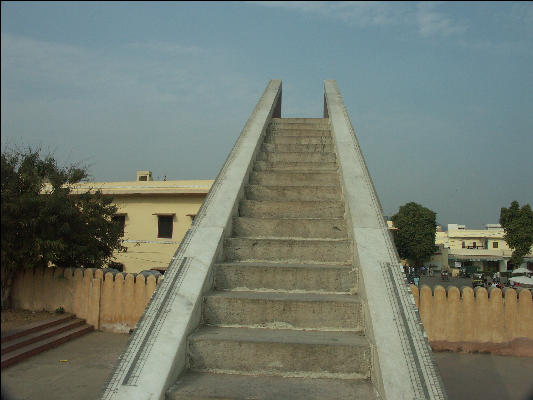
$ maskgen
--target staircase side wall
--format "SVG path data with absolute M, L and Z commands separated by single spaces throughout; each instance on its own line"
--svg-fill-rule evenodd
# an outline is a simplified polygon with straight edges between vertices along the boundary
M 381 206 L 336 81 L 327 80 L 324 87 L 325 99 L 325 115 L 329 116 L 333 139 L 335 141 L 344 199 L 348 213 L 347 219 L 352 226 L 348 227 L 355 244 L 354 255 L 356 265 L 359 265 L 360 283 L 359 293 L 365 301 L 366 332 L 371 342 L 373 358 L 372 379 L 381 397 L 385 399 L 444 399 L 446 396 L 439 372 L 434 360 L 409 287 L 406 283 L 394 245 L 384 218 Z
M 231 232 L 232 217 L 237 215 L 239 202 L 243 195 L 243 190 L 271 118 L 280 116 L 281 98 L 281 80 L 271 80 L 246 124 L 207 196 L 192 225 L 182 241 L 167 269 L 164 280 L 157 288 L 105 388 L 102 399 L 163 399 L 167 390 L 187 365 L 187 337 L 200 324 L 203 294 L 213 286 L 213 267 L 221 251 L 224 238 Z

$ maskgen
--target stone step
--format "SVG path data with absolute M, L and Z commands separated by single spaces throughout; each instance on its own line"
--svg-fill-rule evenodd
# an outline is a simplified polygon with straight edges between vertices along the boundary
M 340 201 L 342 194 L 339 186 L 276 186 L 254 185 L 246 185 L 245 188 L 246 199 L 251 200 L 274 201 L 283 202 L 308 201 L 311 199 L 315 201 Z
M 331 128 L 328 122 L 322 121 L 305 122 L 285 121 L 277 121 L 273 120 L 269 125 L 269 129 L 282 130 L 319 130 L 330 131 Z
M 31 344 L 25 346 L 10 352 L 2 356 L 1 364 L 1 368 L 5 368 L 52 348 L 56 347 L 71 340 L 91 332 L 94 328 L 89 325 L 85 324 L 69 330 Z
M 247 200 L 241 200 L 239 211 L 239 215 L 243 217 L 258 218 L 339 218 L 344 217 L 345 210 L 343 201 L 293 201 L 289 202 L 265 201 Z
M 353 332 L 308 331 L 211 327 L 204 327 L 189 336 L 189 368 L 194 371 L 232 373 L 244 372 L 248 374 L 277 376 L 326 378 L 364 379 L 369 377 L 371 360 L 370 349 L 367 339 Z
M 268 136 L 274 135 L 277 136 L 315 136 L 319 137 L 326 136 L 332 136 L 329 128 L 325 129 L 320 127 L 312 128 L 310 127 L 306 128 L 282 127 L 270 126 L 267 131 Z
M 321 218 L 261 218 L 235 217 L 233 220 L 233 236 L 249 237 L 292 238 L 329 238 L 334 239 L 347 238 L 346 224 L 344 218 L 329 219 Z
M 377 396 L 370 381 L 364 380 L 296 378 L 291 378 L 275 376 L 257 376 L 233 374 L 219 374 L 194 372 L 190 371 L 178 378 L 177 382 L 167 391 L 166 400 L 250 400 L 278 400 L 282 399 L 303 400 L 322 400 L 326 399 L 347 400 L 376 400 Z
M 40 331 L 44 330 L 55 325 L 61 324 L 70 320 L 76 317 L 72 314 L 63 314 L 63 315 L 51 318 L 47 320 L 35 322 L 31 324 L 28 324 L 12 330 L 2 333 L 1 339 L 1 343 L 14 340 L 21 337 Z
M 332 264 L 299 264 L 267 262 L 259 263 L 235 262 L 218 263 L 215 270 L 215 290 L 245 290 L 268 291 L 272 290 L 321 293 L 357 293 L 358 277 L 357 271 L 352 265 Z
M 275 171 L 253 171 L 250 173 L 249 184 L 272 186 L 272 185 L 283 186 L 331 186 L 333 185 L 338 186 L 339 182 L 337 171 L 331 172 L 311 172 Z
M 224 253 L 226 261 L 269 261 L 318 264 L 319 263 L 350 263 L 352 260 L 352 248 L 351 241 L 346 239 L 270 239 L 249 237 L 251 238 L 229 238 L 225 239 Z
M 332 144 L 333 142 L 331 136 L 289 136 L 271 135 L 266 137 L 264 143 L 279 144 Z
M 266 328 L 275 329 L 308 329 L 325 331 L 330 330 L 337 331 L 341 330 L 362 332 L 363 328 L 362 306 L 359 297 L 355 295 L 345 294 L 290 293 L 284 292 L 227 291 L 212 292 L 205 296 L 203 306 L 203 322 L 208 325 L 230 327 Z
M 262 151 L 271 152 L 283 152 L 287 153 L 296 152 L 302 152 L 325 153 L 329 153 L 334 152 L 334 144 L 281 144 L 263 143 L 262 147 Z
M 276 124 L 288 125 L 293 124 L 299 124 L 304 123 L 308 125 L 311 124 L 318 124 L 322 125 L 329 126 L 329 118 L 272 118 L 271 123 Z
M 3 355 L 21 348 L 28 345 L 44 340 L 48 338 L 83 325 L 85 321 L 81 319 L 74 318 L 70 318 L 65 321 L 45 328 L 41 330 L 38 330 L 17 338 L 2 343 L 1 348 L 1 354 Z
M 289 162 L 278 162 L 260 161 L 256 161 L 254 165 L 254 171 L 263 171 L 267 170 L 272 171 L 295 171 L 304 172 L 333 171 L 337 171 L 338 165 L 334 162 Z
M 322 163 L 327 163 L 336 162 L 336 154 L 333 152 L 328 153 L 322 152 L 273 152 L 261 151 L 258 155 L 256 161 L 280 162 L 301 163 L 305 162 Z

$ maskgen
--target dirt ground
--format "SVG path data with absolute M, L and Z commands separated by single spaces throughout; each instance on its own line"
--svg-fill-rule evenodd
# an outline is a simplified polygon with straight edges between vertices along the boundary
M 1 333 L 17 328 L 21 326 L 30 324 L 36 322 L 53 318 L 58 316 L 58 314 L 44 311 L 36 312 L 29 311 L 25 310 L 3 310 L 1 313 Z

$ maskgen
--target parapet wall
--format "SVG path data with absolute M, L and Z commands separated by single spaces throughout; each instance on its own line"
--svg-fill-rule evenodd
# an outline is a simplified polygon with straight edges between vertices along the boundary
M 476 288 L 464 287 L 460 290 L 453 286 L 446 289 L 441 286 L 436 286 L 433 291 L 430 287 L 424 285 L 420 290 L 412 284 L 411 289 L 431 346 L 435 350 L 445 350 L 475 352 L 475 351 L 524 356 L 533 356 L 533 308 L 532 295 L 529 290 L 522 290 L 518 292 L 510 288 L 502 290 L 492 287 L 489 292 L 484 288 Z
M 109 272 L 104 275 L 103 270 L 62 268 L 49 268 L 43 269 L 22 271 L 16 278 L 12 292 L 12 299 L 14 308 L 36 311 L 54 311 L 61 307 L 67 312 L 85 320 L 96 329 L 112 332 L 128 333 L 130 329 L 134 328 L 162 277 L 148 276 L 118 273 L 114 275 Z

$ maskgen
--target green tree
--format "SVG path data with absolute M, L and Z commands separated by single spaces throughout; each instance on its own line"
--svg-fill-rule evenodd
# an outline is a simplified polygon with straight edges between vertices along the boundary
M 399 211 L 391 219 L 396 229 L 393 234 L 396 247 L 401 258 L 406 259 L 419 265 L 430 258 L 434 254 L 435 250 L 436 216 L 435 212 L 414 202 L 410 202 L 400 207 Z
M 499 221 L 505 232 L 504 239 L 508 245 L 513 251 L 510 262 L 514 266 L 518 266 L 522 263 L 524 256 L 528 254 L 533 244 L 533 213 L 529 204 L 525 204 L 521 209 L 517 201 L 513 201 L 508 209 L 502 206 Z
M 99 268 L 113 258 L 113 251 L 122 249 L 120 227 L 110 219 L 118 211 L 111 198 L 98 191 L 94 193 L 88 192 L 78 195 L 71 195 L 73 185 L 87 178 L 87 170 L 76 166 L 60 167 L 51 155 L 41 157 L 40 151 L 29 149 L 25 151 L 9 151 L 1 154 L 1 297 L 2 309 L 8 308 L 10 304 L 11 287 L 18 272 L 24 268 L 44 268 L 51 264 L 62 267 L 86 267 Z

